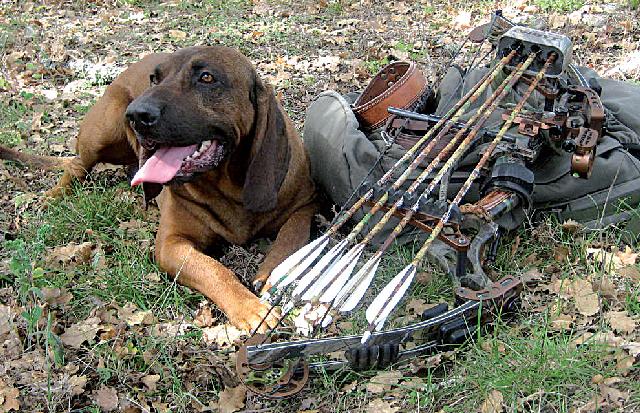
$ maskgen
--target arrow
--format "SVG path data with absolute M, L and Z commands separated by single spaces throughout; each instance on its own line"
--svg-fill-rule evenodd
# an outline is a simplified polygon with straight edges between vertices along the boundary
M 449 207 L 414 258 L 412 262 L 395 277 L 378 295 L 366 310 L 366 315 L 369 326 L 362 339 L 362 344 L 366 343 L 374 330 L 379 331 L 383 326 L 388 316 L 401 300 L 415 276 L 417 267 L 424 257 L 428 249 L 440 233 L 449 219 L 454 207 L 458 206 L 462 199 L 466 194 L 497 146 L 513 123 L 516 117 L 522 110 L 526 102 L 556 57 L 551 55 L 536 76 L 496 136 L 485 150 L 481 158 L 451 203 Z M 516 71 L 523 73 L 535 57 L 537 53 L 532 53 L 523 66 Z
M 278 290 L 293 282 L 304 273 L 324 249 L 326 245 L 327 238 L 335 234 L 347 220 L 368 201 L 373 197 L 375 190 L 371 189 L 347 211 L 340 214 L 334 225 L 327 230 L 323 236 L 303 247 L 284 261 L 274 269 L 268 279 L 269 291 L 262 299 L 268 299 Z M 445 125 L 447 132 L 451 127 L 466 111 L 473 102 L 477 100 L 487 87 L 500 73 L 503 67 L 509 63 L 517 52 L 513 51 L 497 64 L 493 70 L 487 72 L 474 87 L 453 106 L 443 117 L 376 182 L 376 186 L 383 187 L 392 177 L 396 170 L 414 156 L 417 151 L 437 132 Z M 391 188 L 399 189 L 405 181 L 431 151 L 439 138 L 445 134 L 440 132 L 417 156 L 421 158 L 419 162 L 413 162 L 396 181 Z M 388 199 L 389 191 L 386 191 L 370 211 L 361 219 L 352 232 L 357 235 L 370 219 L 384 204 Z
M 464 128 L 460 129 L 447 145 L 438 153 L 407 190 L 405 194 L 413 194 L 440 163 L 458 143 L 460 139 L 473 124 L 472 129 L 448 159 L 417 200 L 405 214 L 402 219 L 392 231 L 378 250 L 376 256 L 380 259 L 409 222 L 415 213 L 419 210 L 422 200 L 426 200 L 448 171 L 452 169 L 459 159 L 463 156 L 478 132 L 496 109 L 535 58 L 536 54 L 532 53 L 525 62 L 520 63 L 515 71 L 511 72 L 494 92 L 481 106 L 476 113 L 469 120 Z M 363 266 L 352 281 L 337 294 L 338 298 L 330 308 L 336 307 L 345 312 L 354 308 L 364 295 L 374 277 L 378 267 L 377 265 Z M 375 226 L 361 243 L 365 243 L 371 240 L 387 223 L 394 214 L 404 203 L 401 197 Z M 343 301 L 347 301 L 351 304 L 345 307 Z

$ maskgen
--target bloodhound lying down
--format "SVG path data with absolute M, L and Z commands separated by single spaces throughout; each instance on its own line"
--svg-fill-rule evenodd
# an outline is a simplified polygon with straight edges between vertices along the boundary
M 249 60 L 233 49 L 217 46 L 186 48 L 171 54 L 153 54 L 132 65 L 115 80 L 88 113 L 81 126 L 76 148 L 77 156 L 70 159 L 35 156 L 0 147 L 0 158 L 17 160 L 46 167 L 64 167 L 64 173 L 58 185 L 48 193 L 54 196 L 60 195 L 76 179 L 83 179 L 96 164 L 102 162 L 124 165 L 138 163 L 139 169 L 133 180 L 132 185 L 143 184 L 146 199 L 159 194 L 160 222 L 156 240 L 156 259 L 161 268 L 183 284 L 201 292 L 223 310 L 233 324 L 244 329 L 255 328 L 267 312 L 267 307 L 239 281 L 234 273 L 204 252 L 223 241 L 242 245 L 257 237 L 277 235 L 254 280 L 254 285 L 262 285 L 274 267 L 308 240 L 310 223 L 315 210 L 313 185 L 303 144 L 290 120 L 275 98 L 272 88 L 261 81 Z M 263 327 L 273 326 L 277 320 L 272 313 Z

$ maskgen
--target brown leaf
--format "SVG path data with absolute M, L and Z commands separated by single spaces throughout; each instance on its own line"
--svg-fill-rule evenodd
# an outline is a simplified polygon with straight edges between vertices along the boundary
M 220 347 L 228 346 L 239 340 L 246 332 L 238 329 L 234 326 L 226 324 L 221 324 L 213 327 L 207 327 L 202 329 L 202 337 L 206 344 L 216 344 Z
M 617 355 L 616 369 L 621 375 L 626 376 L 628 375 L 635 362 L 635 357 L 628 355 L 622 352 Z
M 50 251 L 45 261 L 51 266 L 55 268 L 63 266 L 71 266 L 69 267 L 85 264 L 91 261 L 91 257 L 93 245 L 91 242 L 86 242 L 78 244 L 72 242 L 65 246 L 57 247 Z
M 116 391 L 114 388 L 103 385 L 95 393 L 95 401 L 101 409 L 101 410 L 105 412 L 109 412 L 115 410 L 118 406 L 118 396 Z
M 521 279 L 523 283 L 527 285 L 534 284 L 540 281 L 544 278 L 544 276 L 537 267 L 532 267 L 523 274 L 522 273 Z
M 598 292 L 604 297 L 611 299 L 615 298 L 617 294 L 616 286 L 611 279 L 606 275 L 604 275 L 594 282 L 593 280 L 593 284 L 594 290 Z
M 576 233 L 581 229 L 584 227 L 579 223 L 578 222 L 571 219 L 565 221 L 562 225 L 563 230 L 567 231 L 567 232 L 572 234 Z
M 0 413 L 8 412 L 11 410 L 20 411 L 20 402 L 18 399 L 19 394 L 19 390 L 15 388 L 11 385 L 6 384 L 0 377 Z
M 621 391 L 609 386 L 602 382 L 599 386 L 600 392 L 606 403 L 616 407 L 622 407 L 630 395 L 626 392 L 621 392 Z
M 498 413 L 503 411 L 503 396 L 501 392 L 497 390 L 492 390 L 487 397 L 480 407 L 480 413 Z
M 640 281 L 640 271 L 637 266 L 633 265 L 634 266 L 629 266 L 623 267 L 616 271 L 619 276 L 626 278 L 628 278 L 633 281 Z
M 635 358 L 639 356 L 640 354 L 640 342 L 627 342 L 623 344 L 620 347 L 628 351 L 631 356 Z
M 394 413 L 400 411 L 400 407 L 391 406 L 391 402 L 386 400 L 378 399 L 374 399 L 367 404 L 365 412 L 370 413 Z
M 217 407 L 221 413 L 230 413 L 238 411 L 245 406 L 246 391 L 246 387 L 242 386 L 238 386 L 236 387 L 226 387 L 223 391 L 219 393 L 219 399 Z
M 212 314 L 211 308 L 207 305 L 199 308 L 194 319 L 194 324 L 200 328 L 204 327 L 208 327 L 212 325 L 214 321 Z
M 146 310 L 142 311 L 138 311 L 134 313 L 127 317 L 125 321 L 126 321 L 127 325 L 132 326 L 141 325 L 141 324 L 145 325 L 149 325 L 154 324 L 156 320 L 153 314 L 150 310 Z
M 67 328 L 63 334 L 60 337 L 64 344 L 74 348 L 79 348 L 83 342 L 92 340 L 99 329 L 100 319 L 97 317 L 91 317 L 87 319 L 79 322 Z
M 421 315 L 425 310 L 433 307 L 437 305 L 432 303 L 426 303 L 425 300 L 412 298 L 407 303 L 405 307 L 407 312 L 418 315 Z
M 574 318 L 573 316 L 566 314 L 560 314 L 553 317 L 551 321 L 551 325 L 553 329 L 558 331 L 569 330 L 573 324 Z
M 85 375 L 80 376 L 74 375 L 68 378 L 68 383 L 70 388 L 70 392 L 72 396 L 80 395 L 85 391 L 85 387 L 88 381 Z
M 148 375 L 141 378 L 141 382 L 148 388 L 148 390 L 152 392 L 156 390 L 157 386 L 157 382 L 159 381 L 160 377 L 159 375 L 155 374 L 153 375 Z
M 554 259 L 559 262 L 563 262 L 568 258 L 570 251 L 570 250 L 567 246 L 563 245 L 556 245 L 554 248 Z
M 458 14 L 455 18 L 453 22 L 454 27 L 457 29 L 467 29 L 471 27 L 471 12 L 462 10 Z
M 431 284 L 433 281 L 433 272 L 421 271 L 416 274 L 415 278 L 415 282 L 425 285 Z
M 397 384 L 403 375 L 401 371 L 383 371 L 378 373 L 377 375 L 370 379 L 369 383 L 366 384 L 366 388 L 368 392 L 375 393 L 381 393 L 387 390 L 390 390 L 392 386 Z
M 169 30 L 168 32 L 170 37 L 174 39 L 181 40 L 182 40 L 186 39 L 187 35 L 184 31 L 178 30 Z
M 44 287 L 41 288 L 42 296 L 45 302 L 52 306 L 55 305 L 65 305 L 69 303 L 73 297 L 73 295 L 63 288 L 50 288 Z
M 635 330 L 636 326 L 636 322 L 630 317 L 628 315 L 626 311 L 609 311 L 605 316 L 605 317 L 615 332 L 630 334 Z
M 583 279 L 577 278 L 571 282 L 576 307 L 581 314 L 585 316 L 592 316 L 598 313 L 600 306 L 598 295 L 593 292 L 592 284 Z
M 618 268 L 621 268 L 625 266 L 634 265 L 636 262 L 639 253 L 634 253 L 630 247 L 626 246 L 624 252 L 620 251 L 615 252 L 614 255 L 619 259 L 620 265 Z

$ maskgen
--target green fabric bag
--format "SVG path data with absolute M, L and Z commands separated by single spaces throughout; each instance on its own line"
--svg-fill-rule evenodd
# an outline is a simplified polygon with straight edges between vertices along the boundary
M 550 151 L 539 158 L 532 167 L 535 177 L 533 209 L 527 213 L 551 212 L 561 221 L 573 219 L 592 227 L 599 227 L 620 221 L 638 221 L 635 213 L 622 211 L 637 207 L 640 201 L 640 162 L 637 156 L 640 152 L 640 112 L 633 109 L 640 107 L 640 87 L 626 83 L 605 79 L 598 79 L 603 89 L 601 98 L 607 110 L 606 133 L 598 148 L 592 176 L 588 179 L 574 177 L 570 172 L 571 155 L 564 152 L 557 153 Z M 310 156 L 312 176 L 334 203 L 341 206 L 365 179 L 373 183 L 404 154 L 405 149 L 395 143 L 388 147 L 379 130 L 367 135 L 361 131 L 350 106 L 359 94 L 353 93 L 343 96 L 331 90 L 320 94 L 307 110 L 303 139 Z M 486 69 L 473 71 L 463 81 L 459 69 L 451 68 L 438 87 L 436 115 L 443 114 L 480 79 Z M 448 190 L 450 196 L 455 194 L 473 166 L 477 163 L 482 145 L 459 162 L 456 171 L 452 173 Z M 520 208 L 497 221 L 506 230 L 514 229 L 524 221 L 526 214 Z M 490 129 L 500 129 L 502 112 L 497 112 L 483 125 Z M 542 108 L 543 98 L 536 91 L 525 108 L 531 110 Z M 397 241 L 402 242 L 424 236 L 412 228 L 408 228 Z M 378 243 L 385 238 L 398 221 L 394 219 L 373 241 Z M 505 102 L 516 102 L 527 85 L 516 87 Z M 476 201 L 480 194 L 475 184 L 465 198 L 466 203 Z M 481 98 L 464 117 L 468 119 L 483 102 Z M 596 77 L 595 72 L 582 69 L 585 78 Z M 420 172 L 416 171 L 405 185 L 405 189 Z M 485 98 L 493 92 L 490 86 L 483 97 Z M 508 132 L 513 135 L 517 134 L 517 129 L 513 128 Z M 356 220 L 361 219 L 362 213 L 355 215 Z

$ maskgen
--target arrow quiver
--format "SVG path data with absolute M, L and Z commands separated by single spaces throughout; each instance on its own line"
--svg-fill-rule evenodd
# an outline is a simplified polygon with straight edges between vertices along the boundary
M 532 166 L 542 161 L 544 151 L 564 151 L 572 154 L 571 171 L 579 180 L 588 178 L 592 170 L 596 147 L 602 136 L 605 115 L 597 84 L 589 84 L 571 63 L 571 42 L 566 36 L 514 26 L 497 12 L 490 23 L 470 33 L 472 42 L 488 42 L 496 58 L 479 80 L 460 99 L 437 115 L 431 102 L 435 94 L 414 64 L 394 63 L 383 69 L 351 108 L 364 131 L 383 124 L 382 135 L 407 151 L 374 182 L 363 182 L 323 235 L 294 253 L 272 271 L 262 300 L 281 307 L 280 323 L 265 335 L 254 334 L 237 353 L 237 373 L 251 391 L 269 398 L 284 398 L 299 392 L 315 369 L 386 367 L 391 363 L 457 345 L 481 331 L 497 317 L 517 309 L 522 283 L 512 275 L 493 282 L 482 268 L 494 259 L 501 234 L 510 229 L 501 223 L 505 215 L 529 209 L 535 182 Z M 410 287 L 418 269 L 427 255 L 448 270 L 456 284 L 456 308 L 442 303 L 424 312 L 421 322 L 385 331 L 383 327 Z M 365 310 L 366 330 L 360 335 L 317 338 L 338 315 L 356 312 L 373 281 L 382 258 L 408 224 L 420 230 L 423 242 L 408 265 L 381 289 Z M 309 323 L 307 340 L 285 341 L 292 331 L 280 327 L 292 310 Z M 358 212 L 362 217 L 345 237 L 338 236 L 340 229 Z M 373 255 L 364 252 L 377 235 L 384 238 Z M 329 360 L 322 356 L 338 352 L 345 354 L 342 360 Z M 534 98 L 543 103 L 537 108 L 527 104 Z M 411 348 L 404 347 L 410 341 L 418 345 Z

